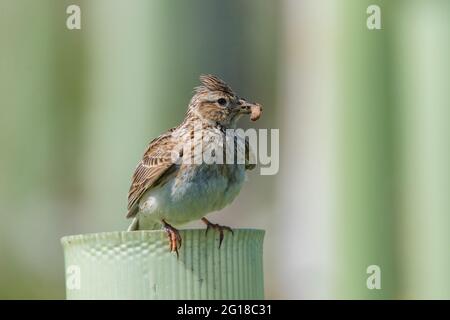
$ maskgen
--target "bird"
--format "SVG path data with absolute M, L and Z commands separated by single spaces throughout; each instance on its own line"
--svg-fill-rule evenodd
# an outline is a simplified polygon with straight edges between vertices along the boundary
M 244 115 L 249 115 L 252 121 L 258 120 L 262 112 L 262 106 L 257 103 L 251 103 L 240 97 L 221 79 L 214 75 L 206 74 L 200 76 L 201 85 L 195 88 L 183 121 L 179 125 L 168 130 L 150 142 L 133 174 L 128 196 L 128 202 L 126 218 L 133 219 L 127 231 L 163 229 L 167 234 L 170 252 L 176 252 L 177 256 L 182 244 L 182 239 L 177 227 L 195 220 L 200 220 L 206 224 L 206 234 L 211 228 L 219 233 L 219 249 L 224 238 L 224 231 L 233 232 L 230 227 L 213 223 L 205 217 L 209 213 L 220 210 L 231 203 L 238 195 L 246 178 L 246 171 L 254 169 L 257 164 L 248 139 L 236 135 L 232 136 L 227 135 L 230 130 L 236 129 L 238 120 Z M 245 157 L 244 161 L 237 161 L 237 152 L 243 152 Z M 206 153 L 215 161 L 207 161 Z

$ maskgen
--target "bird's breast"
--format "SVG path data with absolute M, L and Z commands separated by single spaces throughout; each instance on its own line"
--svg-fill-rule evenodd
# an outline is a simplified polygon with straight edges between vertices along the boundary
M 213 204 L 217 202 L 227 201 L 230 196 L 236 195 L 245 179 L 245 170 L 244 165 L 212 164 L 214 165 L 203 164 L 199 165 L 182 165 L 175 179 L 172 189 L 172 193 L 175 198 L 180 197 L 206 198 L 209 203 Z
M 198 219 L 213 211 L 220 210 L 232 202 L 240 192 L 242 185 L 245 180 L 245 164 L 234 164 L 208 163 L 203 160 L 200 164 L 187 162 L 183 160 L 180 164 L 176 164 L 176 168 L 170 176 L 165 179 L 164 183 L 155 188 L 148 191 L 140 205 L 141 209 L 157 219 L 167 219 L 167 221 L 177 225 Z M 209 154 L 211 150 L 215 150 L 217 155 L 223 152 L 223 144 L 217 145 L 217 140 L 212 139 L 210 144 L 208 139 L 205 147 L 203 143 L 203 151 Z M 186 157 L 187 152 L 183 152 L 183 158 Z M 214 131 L 213 134 L 222 134 Z M 189 148 L 186 150 L 193 150 Z

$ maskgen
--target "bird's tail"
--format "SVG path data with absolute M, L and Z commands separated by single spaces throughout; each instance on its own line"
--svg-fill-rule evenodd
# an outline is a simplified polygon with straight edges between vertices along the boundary
M 135 216 L 132 221 L 130 225 L 127 230 L 128 231 L 134 231 L 139 230 L 139 221 L 138 216 Z

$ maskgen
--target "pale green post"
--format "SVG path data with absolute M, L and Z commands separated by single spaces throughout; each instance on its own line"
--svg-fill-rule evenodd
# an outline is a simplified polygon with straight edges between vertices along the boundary
M 160 230 L 127 232 L 111 232 L 63 237 L 61 241 L 64 249 L 66 281 L 66 299 L 264 299 L 264 293 L 262 261 L 264 230 L 240 229 L 234 230 L 234 235 L 226 234 L 221 249 L 218 248 L 218 235 L 211 230 L 206 236 L 204 229 L 180 230 L 183 240 L 178 259 L 175 253 L 169 252 L 168 240 L 165 232 Z

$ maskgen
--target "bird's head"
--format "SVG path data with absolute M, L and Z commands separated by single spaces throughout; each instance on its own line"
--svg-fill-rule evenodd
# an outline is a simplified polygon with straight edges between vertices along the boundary
M 246 114 L 250 115 L 251 120 L 256 121 L 259 117 L 262 111 L 262 106 L 256 103 L 251 103 L 237 96 L 234 92 L 224 81 L 213 75 L 203 75 L 199 77 L 202 85 L 195 88 L 195 94 L 192 98 L 188 110 L 188 115 L 192 115 L 197 117 L 203 121 L 222 125 L 228 127 L 234 127 L 237 121 L 241 116 Z

